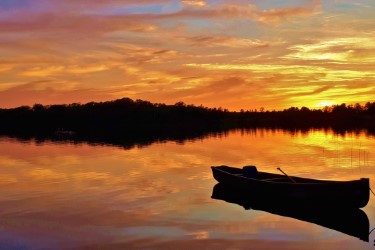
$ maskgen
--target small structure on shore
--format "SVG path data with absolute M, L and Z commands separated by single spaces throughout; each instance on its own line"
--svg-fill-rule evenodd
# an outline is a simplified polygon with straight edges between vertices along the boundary
M 58 128 L 56 132 L 55 131 L 55 135 L 60 136 L 73 136 L 77 133 L 75 131 L 69 130 L 65 130 L 62 128 Z

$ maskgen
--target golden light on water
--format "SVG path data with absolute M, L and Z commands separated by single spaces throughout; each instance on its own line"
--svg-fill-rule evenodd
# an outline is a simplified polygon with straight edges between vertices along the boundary
M 190 249 L 196 249 L 196 242 L 212 239 L 213 249 L 217 249 L 219 241 L 225 239 L 229 248 L 238 243 L 238 237 L 251 237 L 255 239 L 267 239 L 267 249 L 275 248 L 275 244 L 271 239 L 276 235 L 289 244 L 302 244 L 298 249 L 311 249 L 312 236 L 319 249 L 331 242 L 330 249 L 342 249 L 341 241 L 352 244 L 351 249 L 363 249 L 368 243 L 324 227 L 268 213 L 245 210 L 240 206 L 211 199 L 212 190 L 216 182 L 212 176 L 210 165 L 226 165 L 240 167 L 246 165 L 256 165 L 259 171 L 279 173 L 276 168 L 281 167 L 288 175 L 331 180 L 350 180 L 365 177 L 373 180 L 375 176 L 373 152 L 375 148 L 375 140 L 364 133 L 338 135 L 329 130 L 295 131 L 258 129 L 254 130 L 231 131 L 226 134 L 180 142 L 152 143 L 148 146 L 127 148 L 81 142 L 69 143 L 42 142 L 0 138 L 0 159 L 1 167 L 0 179 L 2 231 L 13 233 L 2 237 L 34 247 L 38 242 L 40 249 L 54 249 L 56 245 L 71 243 L 76 247 L 69 246 L 61 249 L 81 249 L 85 246 L 102 244 L 104 250 L 109 242 L 122 242 L 129 249 L 132 242 L 144 242 L 142 246 L 153 249 L 158 242 L 170 242 L 168 249 L 180 249 L 176 244 L 180 241 Z M 371 222 L 375 219 L 373 198 L 364 209 Z M 248 249 L 248 243 L 241 245 L 240 249 Z M 28 234 L 28 241 L 21 241 Z M 252 245 L 262 244 L 257 241 Z

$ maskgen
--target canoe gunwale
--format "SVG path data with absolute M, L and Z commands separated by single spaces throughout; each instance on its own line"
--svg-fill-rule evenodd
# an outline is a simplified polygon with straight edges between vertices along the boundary
M 299 177 L 293 176 L 288 176 L 297 182 L 292 182 L 290 179 L 289 180 L 286 176 L 272 173 L 263 172 L 259 171 L 258 174 L 260 175 L 264 175 L 264 174 L 268 175 L 279 176 L 275 178 L 263 179 L 259 179 L 247 177 L 241 174 L 235 174 L 225 171 L 220 168 L 223 166 L 211 166 L 212 169 L 215 169 L 215 171 L 219 171 L 227 175 L 231 175 L 235 178 L 239 178 L 255 182 L 264 182 L 278 184 L 305 185 L 332 185 L 336 184 L 340 185 L 348 183 L 354 183 L 369 180 L 368 178 L 363 178 L 355 180 L 328 180 L 316 179 Z M 272 180 L 279 179 L 286 180 L 289 182 L 276 182 Z M 302 180 L 306 182 L 298 182 Z M 232 167 L 227 167 L 230 168 Z

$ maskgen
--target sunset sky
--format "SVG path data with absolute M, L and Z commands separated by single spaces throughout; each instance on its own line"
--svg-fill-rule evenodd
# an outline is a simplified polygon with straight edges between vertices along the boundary
M 346 0 L 319 1 L 315 0 L 240 0 L 234 1 L 210 0 L 0 0 L 0 108 L 6 108 L 24 105 L 101 101 L 112 100 L 124 97 L 147 100 L 151 102 L 173 104 L 179 101 L 210 107 L 224 107 L 230 110 L 249 109 L 281 109 L 293 106 L 306 106 L 312 108 L 327 105 L 344 103 L 351 104 L 375 101 L 375 0 L 350 1 Z

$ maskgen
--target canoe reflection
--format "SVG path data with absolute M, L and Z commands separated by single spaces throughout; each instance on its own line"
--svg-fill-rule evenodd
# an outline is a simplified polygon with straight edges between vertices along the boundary
M 367 242 L 369 241 L 369 221 L 365 212 L 359 209 L 355 209 L 336 207 L 330 207 L 328 208 L 320 206 L 317 204 L 313 206 L 291 206 L 281 200 L 276 202 L 274 199 L 270 201 L 271 197 L 260 197 L 259 195 L 255 196 L 250 193 L 246 193 L 238 189 L 219 183 L 214 186 L 212 196 L 213 199 L 223 200 L 227 202 L 237 204 L 247 209 L 259 210 L 282 216 L 293 218 L 312 223 L 356 237 Z

